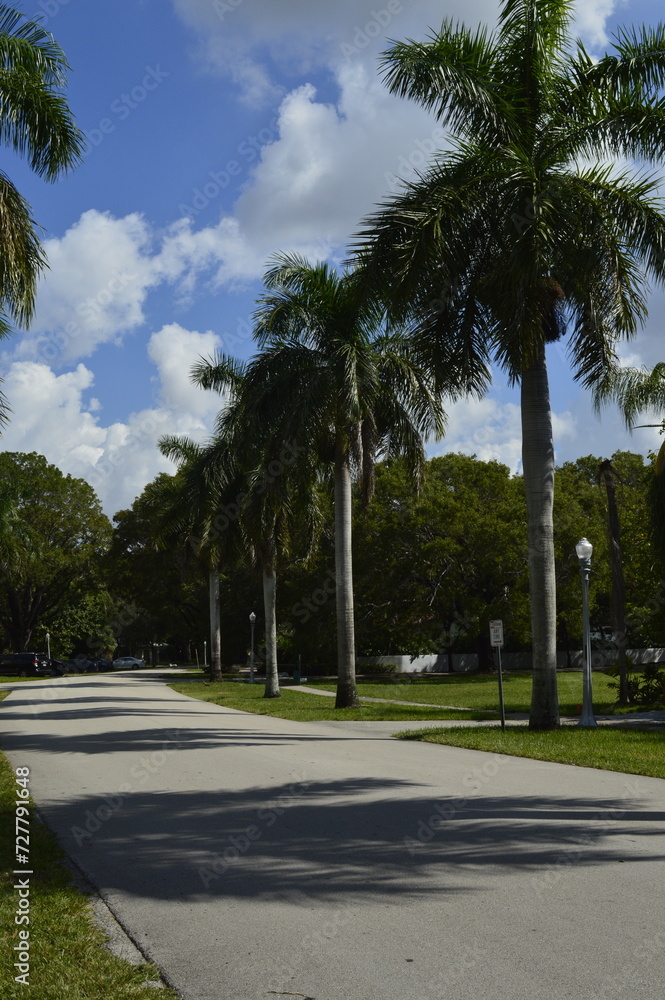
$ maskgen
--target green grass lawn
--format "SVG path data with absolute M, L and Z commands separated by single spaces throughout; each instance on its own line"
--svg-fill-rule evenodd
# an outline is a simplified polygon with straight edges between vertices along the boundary
M 39 680 L 51 679 L 46 676 L 33 676 L 21 677 L 14 675 L 5 675 L 0 677 L 0 683 L 14 683 L 33 682 Z
M 183 683 L 169 684 L 174 690 L 191 697 L 241 711 L 299 721 L 349 720 L 354 721 L 398 721 L 440 719 L 486 719 L 487 715 L 480 715 L 475 712 L 457 712 L 435 707 L 412 708 L 398 705 L 366 704 L 360 709 L 334 709 L 334 699 L 296 691 L 291 687 L 282 687 L 282 697 L 277 699 L 264 699 L 264 683 L 250 684 L 243 682 L 226 681 L 211 683 L 188 681 Z
M 441 675 L 436 677 L 392 678 L 359 681 L 358 686 L 358 696 L 385 698 L 464 707 L 477 710 L 498 710 L 498 680 L 496 675 Z M 504 674 L 503 683 L 506 712 L 529 712 L 531 699 L 532 679 L 531 674 Z M 560 709 L 561 715 L 575 715 L 582 700 L 582 673 L 573 672 L 557 674 Z M 616 690 L 609 686 L 613 679 L 606 674 L 594 671 L 593 678 L 594 707 L 597 714 L 611 713 L 617 694 Z M 334 682 L 308 681 L 308 685 L 326 690 L 335 690 Z
M 570 726 L 547 732 L 530 731 L 527 727 L 512 725 L 502 732 L 500 728 L 486 727 L 435 729 L 412 731 L 400 734 L 398 738 L 442 744 L 489 752 L 623 772 L 661 778 L 665 778 L 665 732 L 627 730 L 606 726 L 589 730 Z
M 157 1000 L 177 1000 L 176 994 L 167 988 L 159 990 L 144 984 L 148 981 L 159 981 L 159 973 L 153 965 L 133 966 L 114 956 L 104 946 L 107 937 L 91 920 L 87 897 L 71 885 L 71 875 L 62 864 L 62 853 L 53 834 L 38 821 L 30 808 L 30 913 L 30 973 L 28 987 L 14 981 L 13 959 L 3 962 L 0 978 L 0 994 L 4 1000 L 21 1000 L 29 996 L 45 1000 Z M 0 894 L 0 923 L 6 957 L 12 954 L 21 928 L 14 924 L 18 893 L 13 887 L 18 876 L 12 874 L 15 865 L 15 793 L 17 788 L 14 771 L 4 755 L 0 754 L 0 855 L 2 859 Z

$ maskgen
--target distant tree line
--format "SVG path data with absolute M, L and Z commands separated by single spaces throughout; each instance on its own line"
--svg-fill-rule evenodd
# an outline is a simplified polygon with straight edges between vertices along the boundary
M 14 651 L 44 645 L 48 630 L 54 654 L 64 657 L 159 650 L 161 658 L 200 663 L 209 632 L 207 572 L 189 538 L 160 548 L 151 483 L 131 507 L 116 514 L 111 525 L 87 483 L 63 474 L 38 454 L 0 454 L 0 472 L 4 486 L 0 501 L 0 632 L 3 648 Z M 478 652 L 482 667 L 492 663 L 487 622 L 495 617 L 504 620 L 507 650 L 528 650 L 531 640 L 523 483 L 503 464 L 450 453 L 426 462 L 420 491 L 416 494 L 407 466 L 400 460 L 378 463 L 373 501 L 366 505 L 358 488 L 353 493 L 353 523 L 357 653 L 361 655 Z M 591 582 L 591 627 L 596 635 L 613 635 L 607 496 L 598 480 L 601 458 L 589 456 L 558 466 L 554 521 L 558 599 L 557 631 L 560 650 L 581 648 L 580 574 L 574 547 L 583 534 L 594 543 Z M 280 662 L 289 669 L 300 660 L 308 671 L 336 672 L 334 518 L 330 493 L 321 495 L 321 523 L 314 552 L 309 537 L 293 539 L 290 555 L 283 563 L 277 601 L 277 642 Z M 655 465 L 628 451 L 613 454 L 625 576 L 627 646 L 665 645 L 665 567 L 651 545 L 650 526 Z M 238 548 L 219 574 L 223 667 L 246 663 L 249 638 L 249 612 L 256 611 L 258 658 L 265 658 L 261 570 Z M 160 474 L 157 486 L 177 477 Z

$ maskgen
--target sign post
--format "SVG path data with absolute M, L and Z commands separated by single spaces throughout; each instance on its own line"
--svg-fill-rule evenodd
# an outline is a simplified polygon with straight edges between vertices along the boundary
M 505 712 L 502 677 L 501 650 L 504 641 L 503 634 L 503 624 L 502 620 L 493 620 L 489 622 L 491 646 L 498 648 L 498 672 L 499 694 L 501 722 L 501 728 L 505 731 Z

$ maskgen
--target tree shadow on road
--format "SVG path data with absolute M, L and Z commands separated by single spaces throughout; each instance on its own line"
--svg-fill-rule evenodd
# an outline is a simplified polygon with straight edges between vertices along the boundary
M 82 797 L 74 803 L 47 806 L 45 817 L 67 850 L 98 885 L 132 895 L 158 899 L 196 899 L 206 895 L 273 900 L 380 897 L 394 904 L 443 892 L 477 891 L 507 871 L 531 875 L 532 892 L 539 892 L 539 879 L 552 882 L 576 869 L 626 862 L 637 864 L 664 860 L 662 828 L 665 812 L 642 810 L 638 797 L 627 788 L 626 797 L 597 800 L 543 796 L 490 795 L 487 787 L 460 797 L 431 798 L 431 790 L 415 781 L 358 778 L 341 781 L 307 781 L 306 768 L 287 785 L 236 791 L 226 788 L 221 774 L 219 791 L 151 792 L 137 788 L 102 798 Z

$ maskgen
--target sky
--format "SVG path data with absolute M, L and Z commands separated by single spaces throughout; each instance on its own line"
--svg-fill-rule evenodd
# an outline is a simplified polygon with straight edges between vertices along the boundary
M 158 452 L 157 443 L 164 434 L 184 434 L 202 442 L 210 436 L 221 398 L 190 384 L 190 366 L 219 350 L 243 359 L 253 354 L 252 314 L 270 255 L 290 249 L 340 265 L 363 218 L 405 178 L 412 177 L 441 145 L 441 132 L 432 116 L 413 103 L 388 94 L 380 78 L 379 57 L 391 40 L 420 39 L 446 19 L 495 24 L 499 4 L 488 0 L 270 0 L 26 0 L 19 8 L 45 25 L 63 48 L 72 67 L 66 97 L 87 142 L 81 165 L 52 185 L 34 176 L 15 154 L 3 149 L 4 168 L 28 200 L 40 228 L 50 267 L 40 284 L 31 330 L 16 333 L 0 345 L 0 370 L 12 413 L 0 443 L 6 451 L 38 451 L 64 472 L 85 479 L 95 489 L 107 514 L 129 507 L 148 481 L 174 467 Z M 657 429 L 627 432 L 616 410 L 594 416 L 588 394 L 572 379 L 564 345 L 552 345 L 549 361 L 557 462 L 592 454 L 608 458 L 617 448 L 647 453 L 661 444 Z M 500 460 L 519 473 L 521 444 L 518 396 L 499 373 L 487 398 L 452 405 L 445 440 L 429 444 L 430 455 L 454 451 Z M 584 0 L 578 4 L 575 31 L 595 55 L 602 54 L 617 26 L 658 22 L 660 2 Z M 622 350 L 626 363 L 652 365 L 661 359 L 665 295 L 655 292 L 644 331 Z

